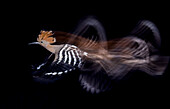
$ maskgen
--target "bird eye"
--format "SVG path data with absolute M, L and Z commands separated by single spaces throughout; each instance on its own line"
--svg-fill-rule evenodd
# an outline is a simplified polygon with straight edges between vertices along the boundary
M 43 43 L 43 41 L 40 42 Z

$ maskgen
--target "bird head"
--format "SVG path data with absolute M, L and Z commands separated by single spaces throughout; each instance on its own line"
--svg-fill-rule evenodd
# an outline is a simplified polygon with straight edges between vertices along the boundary
M 31 44 L 39 44 L 44 47 L 46 48 L 47 46 L 52 44 L 56 42 L 56 40 L 53 36 L 52 38 L 53 32 L 51 31 L 41 31 L 39 35 L 38 34 L 37 42 L 28 43 Z

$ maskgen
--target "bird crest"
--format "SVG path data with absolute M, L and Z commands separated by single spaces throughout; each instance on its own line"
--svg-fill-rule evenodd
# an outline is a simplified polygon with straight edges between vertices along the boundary
M 49 42 L 51 44 L 57 41 L 55 39 L 54 37 L 49 37 L 53 35 L 53 32 L 51 31 L 41 31 L 37 39 L 37 41 L 41 43 L 42 40 Z

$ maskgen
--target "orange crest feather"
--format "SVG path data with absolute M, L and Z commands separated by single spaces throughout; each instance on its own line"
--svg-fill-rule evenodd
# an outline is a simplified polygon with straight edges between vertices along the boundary
M 53 37 L 49 37 L 53 35 L 52 31 L 41 31 L 37 39 L 40 43 L 41 40 L 44 40 L 50 43 L 54 43 L 55 42 L 55 38 Z

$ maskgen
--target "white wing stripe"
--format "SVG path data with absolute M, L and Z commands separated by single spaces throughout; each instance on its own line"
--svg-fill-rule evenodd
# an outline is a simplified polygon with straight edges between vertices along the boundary
M 79 69 L 81 65 L 81 60 L 80 56 L 78 52 L 78 50 L 75 50 L 76 53 L 79 61 L 78 65 Z
M 69 50 L 68 52 L 68 57 L 69 57 L 68 62 L 69 66 L 71 63 L 71 55 Z
M 59 53 L 59 56 L 57 64 L 61 62 L 63 57 L 63 54 L 62 56 L 63 50 L 67 47 L 67 43 L 61 50 Z
M 73 65 L 74 67 L 77 61 L 74 53 L 74 50 L 71 50 L 72 55 L 74 60 L 73 63 Z
M 67 52 L 70 50 L 70 46 L 65 50 L 64 55 L 65 55 L 64 62 L 65 64 L 68 58 Z

